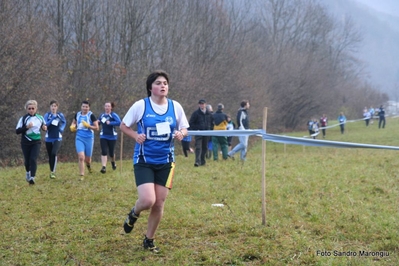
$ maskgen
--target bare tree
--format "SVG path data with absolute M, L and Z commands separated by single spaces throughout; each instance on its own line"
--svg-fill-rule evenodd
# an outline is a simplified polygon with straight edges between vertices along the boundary
M 358 69 L 354 66 L 355 60 L 354 54 L 356 46 L 361 40 L 349 19 L 342 24 L 336 22 L 327 12 L 325 8 L 313 1 L 305 0 L 295 1 L 287 0 L 277 1 L 271 0 L 265 3 L 261 0 L 259 9 L 262 19 L 261 23 L 266 35 L 270 37 L 268 42 L 272 48 L 270 56 L 273 66 L 271 78 L 273 80 L 268 95 L 272 98 L 273 108 L 277 110 L 279 117 L 274 117 L 273 122 L 281 124 L 281 128 L 293 128 L 304 126 L 307 119 L 312 116 L 330 112 L 337 112 L 343 92 L 341 88 L 348 84 L 348 76 L 352 75 L 354 81 Z
M 0 12 L 0 61 L 3 66 L 0 71 L 0 81 L 2 88 L 0 91 L 0 111 L 3 113 L 9 113 L 10 115 L 5 116 L 3 122 L 8 125 L 16 125 L 19 117 L 24 113 L 23 104 L 30 99 L 36 99 L 39 103 L 40 112 L 44 111 L 50 99 L 51 95 L 62 97 L 64 91 L 55 89 L 62 87 L 61 71 L 60 67 L 61 63 L 56 56 L 54 56 L 52 43 L 48 40 L 48 28 L 44 22 L 30 13 L 27 13 L 22 1 L 2 1 L 2 8 Z M 4 127 L 0 133 L 3 137 L 3 143 L 15 143 L 19 141 L 15 134 L 13 127 Z M 14 149 L 19 145 L 5 145 L 0 151 L 0 158 L 6 160 L 11 160 L 18 156 Z
M 8 111 L 25 102 L 24 98 L 40 97 L 42 108 L 50 98 L 57 98 L 62 104 L 62 110 L 70 121 L 84 99 L 88 98 L 92 102 L 91 109 L 96 113 L 101 112 L 105 101 L 115 101 L 122 116 L 134 101 L 145 96 L 145 79 L 149 72 L 161 67 L 171 74 L 170 97 L 180 101 L 188 113 L 197 108 L 197 99 L 203 97 L 213 104 L 223 102 L 227 113 L 234 115 L 242 99 L 250 99 L 253 127 L 262 127 L 262 107 L 269 106 L 269 131 L 282 131 L 303 128 L 308 117 L 324 113 L 334 115 L 344 108 L 347 114 L 356 115 L 357 108 L 370 102 L 384 100 L 387 96 L 377 92 L 373 85 L 364 82 L 364 73 L 361 62 L 357 59 L 356 52 L 361 39 L 352 21 L 348 18 L 338 19 L 329 15 L 325 7 L 312 0 L 259 0 L 255 1 L 237 0 L 145 0 L 13 0 L 2 0 L 0 14 L 0 57 L 3 67 L 0 71 L 0 79 L 3 88 L 0 92 L 0 111 Z M 66 132 L 63 153 L 74 157 L 73 135 Z M 9 118 L 13 124 L 23 111 L 15 110 Z M 16 143 L 13 134 L 0 132 L 10 138 L 8 143 Z M 3 153 L 16 148 L 11 145 L 0 152 L 0 159 Z

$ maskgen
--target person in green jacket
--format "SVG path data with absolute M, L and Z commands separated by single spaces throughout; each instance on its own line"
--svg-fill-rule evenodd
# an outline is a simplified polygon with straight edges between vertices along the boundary
M 38 106 L 36 100 L 28 100 L 25 105 L 27 113 L 19 119 L 19 121 L 16 127 L 16 134 L 21 134 L 21 146 L 24 157 L 24 162 L 26 173 L 26 181 L 31 185 L 35 185 L 35 179 L 37 167 L 37 159 L 40 151 L 41 143 L 41 130 L 46 131 L 47 127 L 42 116 L 37 113 Z

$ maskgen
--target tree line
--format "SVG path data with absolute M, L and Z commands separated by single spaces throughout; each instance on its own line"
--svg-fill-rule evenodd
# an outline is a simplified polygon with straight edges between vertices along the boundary
M 388 100 L 388 96 L 379 92 L 365 81 L 363 66 L 356 53 L 362 42 L 362 37 L 350 17 L 336 18 L 329 14 L 326 7 L 314 0 L 136 0 L 0 0 L 0 87 L 0 108 L 5 126 L 0 129 L 3 140 L 0 155 L 1 165 L 8 165 L 20 160 L 19 137 L 15 135 L 15 125 L 24 112 L 23 105 L 29 99 L 37 100 L 41 114 L 47 111 L 50 100 L 55 99 L 60 102 L 60 109 L 70 123 L 82 100 L 89 99 L 91 103 L 91 110 L 97 115 L 102 112 L 105 101 L 114 101 L 117 106 L 116 111 L 122 118 L 133 102 L 146 96 L 145 78 L 154 69 L 165 69 L 170 75 L 170 97 L 182 103 L 188 117 L 197 107 L 198 98 L 204 98 L 215 107 L 220 102 L 225 105 L 225 111 L 234 117 L 242 99 L 248 99 L 251 104 L 251 128 L 262 128 L 262 107 L 268 107 L 268 131 L 275 133 L 303 129 L 311 116 L 318 117 L 325 112 L 333 120 L 342 110 L 350 118 L 359 118 L 364 106 L 379 105 Z M 74 135 L 65 131 L 61 154 L 66 159 L 75 158 Z M 129 153 L 132 146 L 131 140 L 126 140 L 124 150 Z

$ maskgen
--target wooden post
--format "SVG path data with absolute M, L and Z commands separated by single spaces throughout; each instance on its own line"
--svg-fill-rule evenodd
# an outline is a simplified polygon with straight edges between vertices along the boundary
M 263 140 L 262 143 L 262 225 L 266 225 L 266 164 L 266 140 Z M 264 107 L 263 116 L 263 129 L 266 133 L 267 121 L 267 107 Z
M 121 137 L 120 152 L 120 172 L 122 175 L 122 170 L 123 154 L 123 135 L 124 135 L 122 131 L 121 133 Z

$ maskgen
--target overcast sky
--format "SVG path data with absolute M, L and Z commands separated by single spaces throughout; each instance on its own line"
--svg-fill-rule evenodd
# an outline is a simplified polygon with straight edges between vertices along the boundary
M 361 3 L 362 3 L 379 11 L 387 13 L 399 17 L 399 1 L 397 0 L 354 0 Z

